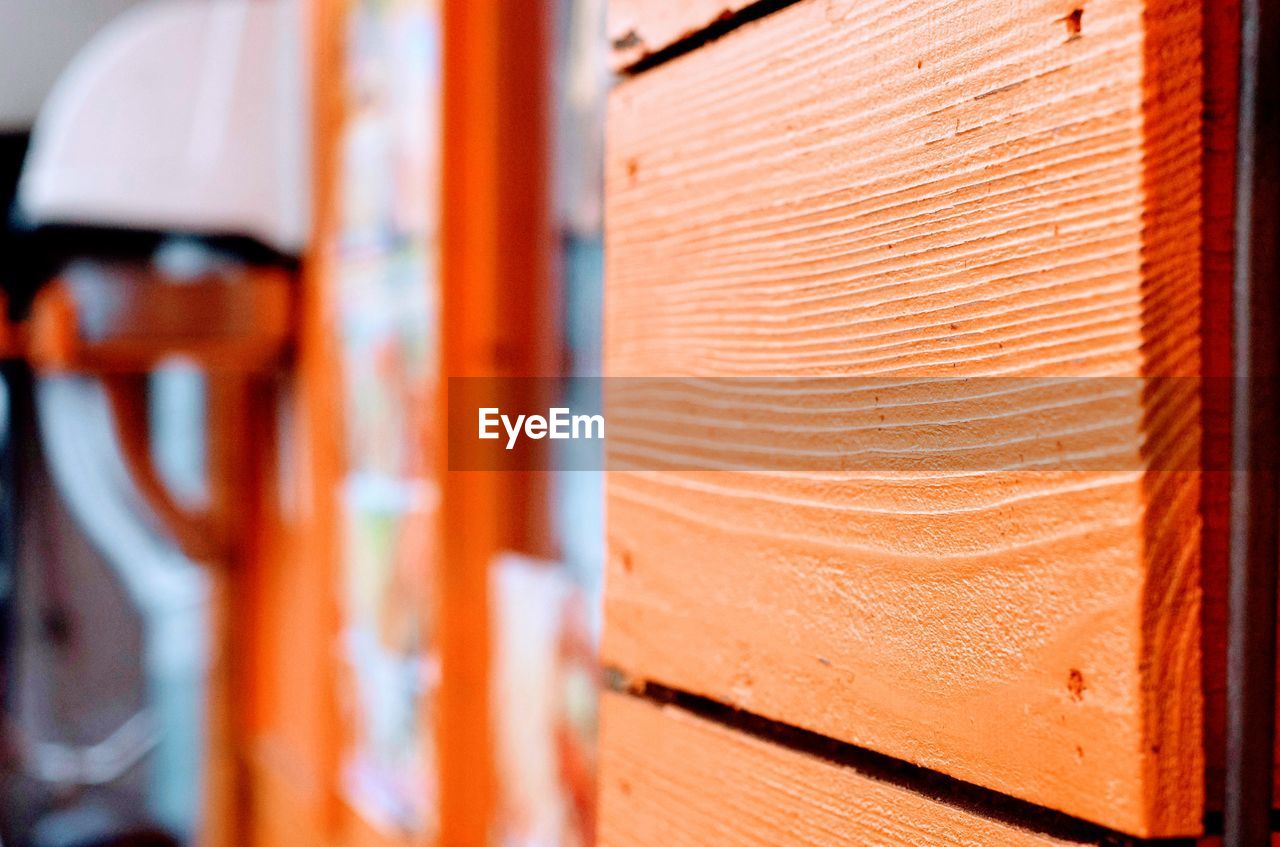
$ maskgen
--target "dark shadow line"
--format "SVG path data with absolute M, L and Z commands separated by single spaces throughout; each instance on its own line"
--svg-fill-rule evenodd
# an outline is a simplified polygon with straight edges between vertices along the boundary
M 760 0 L 736 12 L 723 16 L 695 32 L 685 36 L 660 49 L 646 54 L 620 71 L 623 76 L 633 76 L 675 59 L 713 42 L 730 32 L 794 4 L 800 0 Z M 624 44 L 614 44 L 618 47 L 628 46 Z
M 881 753 L 746 712 L 703 696 L 691 694 L 651 682 L 629 682 L 625 674 L 611 669 L 606 675 L 613 689 L 658 704 L 674 707 L 754 738 L 853 770 L 865 777 L 903 789 L 977 816 L 1061 840 L 1104 847 L 1196 847 L 1196 838 L 1142 839 L 991 789 Z

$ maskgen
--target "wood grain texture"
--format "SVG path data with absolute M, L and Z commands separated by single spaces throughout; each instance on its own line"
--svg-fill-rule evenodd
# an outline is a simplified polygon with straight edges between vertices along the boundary
M 855 770 L 749 736 L 672 707 L 663 707 L 627 695 L 608 693 L 602 703 L 601 847 L 636 847 L 706 845 L 737 847 L 872 845 L 879 847 L 1040 847 L 1069 843 L 989 819 L 864 775 Z
M 1167 0 L 976 2 L 806 0 L 619 84 L 611 98 L 607 171 L 606 373 L 611 376 L 1163 376 L 1200 374 L 1200 13 L 1196 3 Z M 605 658 L 623 671 L 904 759 L 1135 835 L 1195 835 L 1204 810 L 1200 656 L 1198 475 L 1151 470 L 1160 457 L 1199 453 L 1199 396 L 1190 380 L 1179 391 L 1134 393 L 1129 470 L 977 473 L 866 473 L 634 472 L 610 474 Z
M 683 39 L 690 37 L 752 5 L 755 0 L 646 0 L 610 0 L 608 12 L 608 36 L 612 48 L 611 59 L 614 70 L 623 70 Z

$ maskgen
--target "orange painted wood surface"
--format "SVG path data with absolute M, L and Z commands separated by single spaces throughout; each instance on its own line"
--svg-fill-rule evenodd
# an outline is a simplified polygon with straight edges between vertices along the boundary
M 1198 4 L 1176 0 L 980 2 L 805 0 L 619 84 L 611 97 L 607 174 L 606 372 L 612 376 L 1188 376 L 1200 374 L 1201 19 Z M 1187 380 L 1172 396 L 1140 391 L 1128 400 L 1127 470 L 888 473 L 612 472 L 604 658 L 624 672 L 876 750 L 1136 835 L 1195 835 L 1201 830 L 1204 778 L 1201 721 L 1198 476 L 1153 468 L 1199 453 L 1199 397 Z
M 236 833 L 228 845 L 341 845 L 342 802 L 338 789 L 342 736 L 338 693 L 339 570 L 337 556 L 341 547 L 334 485 L 341 472 L 342 446 L 337 340 L 333 328 L 334 241 L 339 213 L 338 175 L 340 131 L 345 115 L 342 80 L 345 4 L 339 0 L 322 0 L 307 5 L 305 37 L 313 68 L 311 184 L 313 212 L 311 246 L 302 263 L 297 304 L 298 327 L 293 372 L 274 385 L 272 414 L 261 413 L 253 434 L 262 462 L 255 487 L 260 504 L 234 597 L 240 609 L 238 643 L 250 680 L 232 702 L 243 730 L 236 756 L 241 763 L 236 790 L 241 794 L 240 819 L 220 824 L 221 831 Z
M 102 268 L 103 273 L 95 277 L 58 279 L 45 286 L 36 297 L 29 321 L 11 329 L 36 368 L 83 371 L 110 374 L 143 373 L 168 357 L 182 356 L 213 372 L 265 371 L 281 364 L 293 334 L 292 296 L 294 285 L 289 272 L 273 268 L 251 268 L 235 279 L 214 277 L 178 284 L 132 267 Z
M 326 820 L 316 800 L 317 774 L 300 768 L 274 739 L 262 738 L 249 755 L 247 776 L 253 786 L 252 795 L 253 801 L 247 821 L 245 845 L 324 845 L 332 843 L 331 835 L 323 828 Z
M 737 13 L 754 4 L 755 0 L 682 0 L 676 3 L 669 0 L 610 0 L 608 10 L 608 34 L 611 47 L 611 61 L 615 70 L 622 70 L 684 39 L 698 35 L 714 24 L 731 18 Z
M 341 129 L 347 117 L 342 72 L 347 3 L 326 0 L 309 5 L 314 74 L 313 246 L 304 260 L 295 377 L 282 387 L 281 413 L 261 483 L 269 506 L 257 528 L 251 594 L 254 620 L 251 748 L 246 754 L 247 844 L 326 844 L 335 847 L 408 847 L 429 838 L 375 830 L 340 792 L 340 768 L 348 733 L 342 718 L 343 687 L 337 650 L 340 625 L 339 523 L 334 488 L 342 473 L 343 432 L 335 294 Z M 443 372 L 449 374 L 552 374 L 557 359 L 545 147 L 549 94 L 545 74 L 549 16 L 542 0 L 500 4 L 445 0 L 443 10 L 445 161 L 440 201 L 449 209 L 442 231 Z M 549 555 L 542 478 L 441 472 L 443 502 L 436 528 L 444 549 L 439 561 L 421 563 L 436 579 L 435 629 L 444 675 L 437 703 L 440 829 L 437 844 L 478 845 L 489 839 L 494 791 L 489 737 L 487 584 L 490 560 L 501 549 Z M 423 427 L 422 437 L 443 469 L 446 445 L 437 428 Z
M 545 0 L 514 0 L 500 4 L 450 0 L 444 3 L 444 124 L 442 184 L 442 367 L 444 376 L 553 376 L 558 366 L 557 300 L 553 283 L 548 160 L 550 97 L 551 8 Z M 450 471 L 443 429 L 424 433 L 434 447 L 442 482 L 441 522 L 442 556 L 438 568 L 438 627 L 442 674 L 437 735 L 440 753 L 440 845 L 466 847 L 488 843 L 493 836 L 497 786 L 491 736 L 489 569 L 498 552 L 512 550 L 545 556 L 550 554 L 547 479 L 544 475 Z M 447 379 L 439 380 L 439 409 L 448 406 Z
M 976 845 L 995 847 L 1041 847 L 1070 843 L 993 820 L 809 754 L 770 743 L 672 707 L 664 707 L 624 694 L 606 693 L 602 702 L 601 847 L 638 847 L 700 845 L 735 847 L 874 845 L 881 847 L 956 847 Z
M 325 423 L 316 418 L 325 404 L 325 385 L 315 371 L 324 360 L 313 336 L 303 343 L 306 381 L 281 385 L 274 416 L 264 416 L 265 429 L 256 433 L 265 458 L 260 481 L 263 508 L 249 559 L 251 566 L 240 571 L 235 600 L 243 621 L 237 631 L 253 684 L 236 692 L 233 702 L 245 728 L 241 735 L 243 819 L 237 822 L 242 835 L 231 844 L 337 844 L 340 803 L 337 790 L 340 731 L 336 658 L 337 604 L 333 586 L 339 584 L 332 556 L 337 544 L 326 521 L 334 507 L 325 492 L 317 490 L 331 459 L 329 443 L 322 440 Z M 281 840 L 284 833 L 297 833 L 297 840 Z

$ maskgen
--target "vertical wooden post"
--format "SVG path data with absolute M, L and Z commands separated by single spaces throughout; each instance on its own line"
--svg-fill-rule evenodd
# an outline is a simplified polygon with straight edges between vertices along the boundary
M 345 117 L 343 27 L 347 4 L 344 0 L 316 0 L 308 4 L 312 69 L 312 222 L 310 248 L 303 262 L 300 297 L 297 363 L 298 400 L 302 429 L 308 441 L 305 456 L 310 465 L 305 483 L 304 530 L 299 536 L 306 547 L 302 560 L 316 566 L 316 595 L 322 632 L 334 637 L 340 629 L 340 606 L 334 587 L 338 585 L 340 538 L 334 489 L 341 472 L 341 422 L 336 411 L 341 408 L 340 387 L 335 377 L 338 359 L 332 324 L 332 288 L 336 271 L 335 241 L 339 223 L 339 176 L 341 131 Z M 322 819 L 317 828 L 334 839 L 339 823 L 340 805 L 338 789 L 341 762 L 340 713 L 337 695 L 338 673 L 332 656 L 323 656 L 324 695 L 318 723 L 324 729 L 316 740 L 321 764 Z
M 269 395 L 258 376 L 214 376 L 209 383 L 208 463 L 211 469 L 210 496 L 214 509 L 212 525 L 218 538 L 226 541 L 223 561 L 210 562 L 211 602 L 206 727 L 209 737 L 206 748 L 211 758 L 206 768 L 205 813 L 200 834 L 201 847 L 234 847 L 245 844 L 252 824 L 252 783 L 246 757 L 251 746 L 255 679 L 254 662 L 256 642 L 254 622 L 257 598 L 258 540 L 267 502 L 262 471 L 273 443 L 265 437 L 272 408 Z
M 545 0 L 509 0 L 500 4 L 447 0 L 444 7 L 444 122 L 442 240 L 444 371 L 440 386 L 441 409 L 447 406 L 447 376 L 549 375 L 554 373 L 556 328 L 550 261 L 552 248 L 547 197 L 550 6 Z M 441 843 L 447 847 L 477 847 L 488 842 L 494 800 L 488 693 L 488 567 L 495 553 L 505 548 L 545 553 L 549 547 L 543 491 L 536 476 L 448 471 L 447 444 L 437 433 L 432 438 L 445 480 L 442 516 L 443 560 L 439 564 L 439 634 L 444 678 L 440 697 Z

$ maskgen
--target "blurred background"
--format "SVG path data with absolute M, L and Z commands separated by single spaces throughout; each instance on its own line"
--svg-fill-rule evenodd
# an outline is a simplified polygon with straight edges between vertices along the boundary
M 0 843 L 14 847 L 120 845 L 587 845 L 593 843 L 600 595 L 604 550 L 600 473 L 493 473 L 449 471 L 443 425 L 450 376 L 592 376 L 600 374 L 602 285 L 601 130 L 609 74 L 600 0 L 0 0 L 0 355 Z

